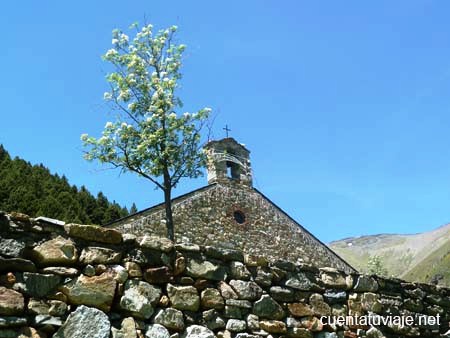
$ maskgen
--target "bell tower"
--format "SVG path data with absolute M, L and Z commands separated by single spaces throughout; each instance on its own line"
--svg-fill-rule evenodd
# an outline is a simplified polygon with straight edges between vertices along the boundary
M 228 137 L 220 140 L 208 142 L 204 148 L 207 158 L 207 172 L 208 184 L 217 183 L 230 183 L 252 187 L 252 174 L 250 160 L 250 151 L 231 137 Z

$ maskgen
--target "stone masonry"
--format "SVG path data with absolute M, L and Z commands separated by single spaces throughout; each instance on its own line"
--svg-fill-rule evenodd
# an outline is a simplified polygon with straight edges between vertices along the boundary
M 148 235 L 138 236 L 92 225 L 60 224 L 34 219 L 19 213 L 6 214 L 0 212 L 0 337 L 23 338 L 216 338 L 324 338 L 363 337 L 370 338 L 449 337 L 450 305 L 450 289 L 442 287 L 354 273 L 349 273 L 333 268 L 320 268 L 279 259 L 270 261 L 263 257 L 232 249 L 188 243 L 175 244 L 165 238 Z M 383 318 L 395 315 L 413 317 L 415 322 L 403 327 L 395 324 L 370 326 L 327 322 L 319 319 L 330 316 L 367 316 Z M 419 324 L 419 318 L 440 318 L 440 323 Z

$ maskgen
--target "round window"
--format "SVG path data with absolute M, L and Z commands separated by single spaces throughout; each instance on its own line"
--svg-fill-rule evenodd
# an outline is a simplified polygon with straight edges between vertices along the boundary
M 241 224 L 245 223 L 246 219 L 245 215 L 242 211 L 238 210 L 236 210 L 233 215 L 236 222 L 240 224 Z

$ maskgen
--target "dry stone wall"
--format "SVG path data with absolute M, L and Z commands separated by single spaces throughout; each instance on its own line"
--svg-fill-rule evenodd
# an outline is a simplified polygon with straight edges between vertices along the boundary
M 450 289 L 373 276 L 350 274 L 331 268 L 316 268 L 281 260 L 270 263 L 261 256 L 245 255 L 240 251 L 193 244 L 174 244 L 165 238 L 148 236 L 140 237 L 96 226 L 71 224 L 59 225 L 31 219 L 25 215 L 0 213 L 0 337 L 113 338 L 136 338 L 141 337 L 164 338 L 265 338 L 410 337 L 449 337 L 448 324 L 450 317 Z M 320 318 L 331 316 L 366 316 L 384 318 L 397 315 L 417 317 L 421 315 L 440 319 L 440 324 L 400 326 L 396 324 L 372 326 L 361 324 L 323 322 Z

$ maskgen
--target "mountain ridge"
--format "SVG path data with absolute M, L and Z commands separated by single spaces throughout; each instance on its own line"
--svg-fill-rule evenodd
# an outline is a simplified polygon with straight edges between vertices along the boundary
M 349 237 L 339 240 L 330 242 L 328 245 L 336 252 L 361 272 L 367 272 L 367 264 L 370 258 L 376 256 L 380 258 L 383 265 L 389 275 L 405 279 L 410 281 L 427 282 L 436 282 L 437 278 L 443 285 L 450 285 L 450 266 L 447 262 L 448 259 L 450 263 L 450 223 L 448 223 L 426 232 L 411 234 L 386 234 L 366 235 L 355 237 Z

